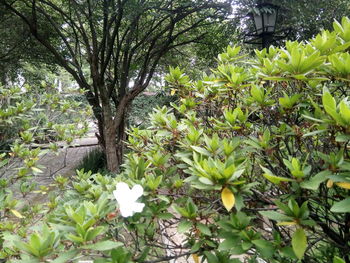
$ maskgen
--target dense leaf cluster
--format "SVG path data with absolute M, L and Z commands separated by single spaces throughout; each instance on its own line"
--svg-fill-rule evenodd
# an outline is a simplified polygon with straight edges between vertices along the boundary
M 134 128 L 129 131 L 128 144 L 131 151 L 127 154 L 123 172 L 115 178 L 79 171 L 74 181 L 69 187 L 62 199 L 53 196 L 50 201 L 44 226 L 28 236 L 23 228 L 12 228 L 3 234 L 5 252 L 3 256 L 14 260 L 19 257 L 25 262 L 67 262 L 82 258 L 93 259 L 97 262 L 160 262 L 191 255 L 195 262 L 271 262 L 349 262 L 350 240 L 349 170 L 350 106 L 348 101 L 350 69 L 350 20 L 344 17 L 340 23 L 334 22 L 334 32 L 324 31 L 308 42 L 287 42 L 285 47 L 259 51 L 252 59 L 240 53 L 240 47 L 228 47 L 226 51 L 218 56 L 218 67 L 198 81 L 193 81 L 178 68 L 171 68 L 167 78 L 171 94 L 178 96 L 178 101 L 171 106 L 156 109 L 150 116 L 151 126 L 147 129 Z M 141 200 L 145 205 L 143 212 L 124 219 L 118 213 L 111 193 L 118 181 L 142 185 L 145 192 Z

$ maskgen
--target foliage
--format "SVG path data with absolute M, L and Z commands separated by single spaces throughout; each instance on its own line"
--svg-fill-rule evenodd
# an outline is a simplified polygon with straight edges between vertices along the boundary
M 136 98 L 134 100 L 130 108 L 128 115 L 128 124 L 129 126 L 146 128 L 150 125 L 149 120 L 149 115 L 155 107 L 170 106 L 170 103 L 175 100 L 174 96 L 169 96 L 161 92 L 155 93 L 157 92 L 152 92 L 148 93 L 146 92 L 140 95 Z
M 87 90 L 85 94 L 97 120 L 99 132 L 98 140 L 105 150 L 108 169 L 114 172 L 118 170 L 121 163 L 124 146 L 126 118 L 127 110 L 134 98 L 148 86 L 161 61 L 169 51 L 179 49 L 183 46 L 202 40 L 207 33 L 204 29 L 217 24 L 227 17 L 230 7 L 230 1 L 179 0 L 133 1 L 128 0 L 114 1 L 105 0 L 77 1 L 46 1 L 42 0 L 34 1 L 28 0 L 18 1 L 0 0 L 0 6 L 12 15 L 19 18 L 26 24 L 28 31 L 54 58 L 56 63 L 64 68 L 76 81 L 81 88 Z M 47 38 L 46 33 L 46 28 L 52 28 L 55 37 Z
M 99 148 L 95 148 L 90 151 L 87 154 L 82 160 L 76 169 L 79 170 L 90 171 L 93 173 L 101 172 L 102 173 L 105 169 L 106 171 L 106 160 L 104 152 L 100 149 Z
M 12 16 L 4 6 L 0 6 L 0 18 L 1 16 L 0 27 L 1 36 L 0 45 L 0 81 L 1 85 L 7 85 L 8 82 L 17 79 L 19 74 L 23 74 L 23 73 L 28 65 L 28 60 L 31 65 L 41 65 L 46 64 L 52 69 L 54 68 L 52 56 L 45 48 L 37 44 L 36 40 L 28 33 L 22 20 L 18 17 Z M 54 38 L 54 32 L 48 25 L 43 31 L 43 32 L 47 38 Z M 42 79 L 45 75 L 43 73 L 41 77 Z
M 41 157 L 50 151 L 57 153 L 60 147 L 67 147 L 73 143 L 74 138 L 84 135 L 87 130 L 87 123 L 81 119 L 81 114 L 87 117 L 91 109 L 59 93 L 57 89 L 43 82 L 40 86 L 36 87 L 25 86 L 21 88 L 15 86 L 10 88 L 0 88 L 0 120 L 1 140 L 6 140 L 7 131 L 11 132 L 9 148 L 0 151 L 0 259 L 6 255 L 6 250 L 3 245 L 6 232 L 17 230 L 24 235 L 28 224 L 34 224 L 40 217 L 41 209 L 40 205 L 29 203 L 30 200 L 18 201 L 19 195 L 24 199 L 34 191 L 45 194 L 48 190 L 33 179 L 45 169 L 39 162 Z M 25 251 L 39 257 L 43 257 L 52 250 L 51 246 L 56 246 L 58 236 L 46 227 L 41 237 L 36 234 L 31 235 L 31 241 L 27 244 L 19 242 L 18 246 Z M 61 187 L 68 181 L 61 176 L 56 176 L 57 184 Z M 23 218 L 23 229 L 19 222 Z M 29 216 L 24 218 L 23 213 Z
M 70 128 L 67 122 L 80 122 L 79 118 L 82 113 L 89 115 L 89 109 L 75 98 L 79 95 L 79 91 L 70 89 L 71 95 L 60 94 L 58 90 L 50 84 L 43 81 L 35 87 L 25 84 L 21 87 L 16 86 L 9 88 L 1 88 L 0 91 L 0 122 L 1 140 L 3 144 L 1 148 L 5 150 L 11 142 L 17 139 L 23 140 L 27 143 L 48 143 L 60 140 L 67 140 L 71 142 L 74 136 L 83 134 L 86 130 L 82 130 L 77 133 L 75 132 L 71 123 Z M 64 90 L 63 93 L 67 92 L 68 88 Z
M 13 262 L 20 256 L 23 262 L 53 261 L 58 262 L 73 261 L 84 256 L 97 262 L 160 262 L 191 255 L 195 262 L 242 262 L 233 255 L 243 255 L 245 262 L 350 262 L 349 215 L 349 143 L 350 107 L 347 98 L 349 91 L 349 74 L 350 20 L 344 17 L 340 23 L 334 22 L 334 32 L 325 31 L 308 42 L 288 42 L 285 47 L 256 51 L 256 56 L 249 61 L 241 55 L 239 47 L 228 47 L 226 51 L 218 56 L 219 65 L 210 76 L 204 75 L 201 80 L 194 81 L 178 68 L 171 68 L 168 77 L 170 92 L 179 95 L 179 101 L 170 107 L 157 108 L 151 115 L 151 126 L 146 129 L 134 128 L 130 130 L 128 144 L 132 151 L 128 153 L 123 172 L 116 178 L 78 171 L 74 181 L 62 198 L 52 198 L 42 229 L 26 234 L 26 218 L 21 219 L 22 228 L 10 227 L 3 235 L 6 258 Z M 119 181 L 127 182 L 129 186 L 142 185 L 145 194 L 138 200 L 145 205 L 142 212 L 123 219 L 116 210 L 116 201 L 111 194 Z M 185 237 L 182 243 L 173 239 L 172 226 Z M 28 218 L 29 212 L 20 211 Z M 9 218 L 10 209 L 4 211 Z

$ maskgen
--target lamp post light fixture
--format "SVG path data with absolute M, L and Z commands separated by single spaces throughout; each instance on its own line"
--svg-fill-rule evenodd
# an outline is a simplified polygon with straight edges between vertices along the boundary
M 276 30 L 276 22 L 278 15 L 279 6 L 273 4 L 260 1 L 256 6 L 252 8 L 252 11 L 248 14 L 252 19 L 254 23 L 255 28 L 255 32 L 245 35 L 249 37 L 254 37 L 249 40 L 244 42 L 252 44 L 261 44 L 262 48 L 266 48 L 268 49 L 272 42 L 275 40 L 281 39 L 287 36 L 289 32 L 282 36 L 275 36 Z
M 257 7 L 253 9 L 252 16 L 253 16 L 256 33 L 257 35 L 261 37 L 262 41 L 262 47 L 264 48 L 268 48 L 270 44 L 270 41 L 275 31 L 276 20 L 278 11 L 278 7 L 274 5 L 267 3 L 262 3 L 257 5 Z

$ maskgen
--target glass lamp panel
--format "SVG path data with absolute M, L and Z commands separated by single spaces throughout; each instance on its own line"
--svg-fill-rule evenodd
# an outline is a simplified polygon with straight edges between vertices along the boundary
M 254 21 L 257 34 L 259 34 L 263 33 L 263 20 L 262 22 L 263 17 L 259 14 L 254 14 Z
M 277 12 L 271 12 L 273 13 L 264 14 L 264 18 L 265 32 L 273 33 L 275 30 L 276 18 Z

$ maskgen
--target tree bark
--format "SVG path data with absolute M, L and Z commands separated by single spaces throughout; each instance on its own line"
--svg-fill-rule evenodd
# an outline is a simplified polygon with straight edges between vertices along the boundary
M 123 115 L 122 120 L 117 128 L 117 150 L 116 148 L 117 153 L 118 163 L 121 165 L 123 163 L 124 147 L 125 146 L 124 143 L 126 138 L 125 127 L 126 129 L 125 115 L 124 117 Z
M 103 134 L 101 134 L 101 138 L 103 138 L 103 142 L 102 146 L 105 153 L 107 165 L 107 169 L 111 172 L 115 173 L 119 172 L 119 167 L 121 163 L 119 162 L 116 149 L 117 149 L 116 137 L 117 137 L 117 128 L 115 124 L 112 111 L 110 105 L 108 101 L 108 97 L 102 95 L 102 110 L 103 116 L 101 120 L 98 120 L 98 126 L 103 128 Z M 102 119 L 104 123 L 100 123 Z
M 112 118 L 108 118 L 108 116 L 105 116 L 103 137 L 105 142 L 104 149 L 106 157 L 107 165 L 107 169 L 112 172 L 118 172 L 120 164 L 118 158 L 117 153 L 116 134 L 116 130 L 114 126 L 113 120 Z

